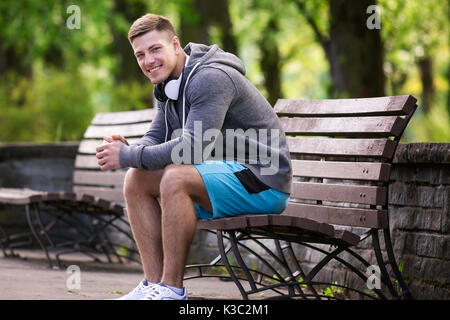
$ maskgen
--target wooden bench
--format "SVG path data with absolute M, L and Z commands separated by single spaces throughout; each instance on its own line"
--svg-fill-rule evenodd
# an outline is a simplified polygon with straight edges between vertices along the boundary
M 155 114 L 155 110 L 148 109 L 139 111 L 106 113 L 97 113 L 86 131 L 77 151 L 73 176 L 73 192 L 45 192 L 37 190 L 23 189 L 0 188 L 0 204 L 24 207 L 29 227 L 34 239 L 40 246 L 45 253 L 50 267 L 60 267 L 62 263 L 60 257 L 69 253 L 80 252 L 91 257 L 96 261 L 103 261 L 105 256 L 108 262 L 120 261 L 128 259 L 140 262 L 127 218 L 124 214 L 124 203 L 122 187 L 126 170 L 118 170 L 102 172 L 99 168 L 95 154 L 96 146 L 102 143 L 102 135 L 121 134 L 131 142 L 138 140 L 147 130 Z M 10 247 L 12 236 L 8 235 L 6 231 L 0 225 L 1 247 L 6 256 L 8 248 L 13 255 L 14 242 Z M 54 264 L 51 253 L 55 253 L 56 266 Z
M 414 96 L 402 96 L 356 99 L 320 100 L 278 100 L 274 107 L 286 132 L 292 160 L 294 179 L 290 202 L 286 210 L 280 215 L 250 215 L 199 222 L 198 229 L 215 230 L 221 257 L 208 264 L 192 265 L 186 269 L 198 271 L 185 278 L 190 279 L 208 275 L 206 268 L 224 266 L 245 300 L 269 292 L 284 297 L 299 297 L 308 299 L 337 298 L 323 293 L 323 286 L 332 286 L 338 292 L 357 293 L 359 298 L 412 298 L 396 262 L 390 236 L 388 206 L 390 169 L 396 148 L 405 129 L 417 106 Z M 332 261 L 338 263 L 362 281 L 358 288 L 344 283 L 315 281 L 316 276 Z M 380 273 L 380 289 L 368 290 L 367 280 L 374 275 L 366 272 L 371 263 L 356 252 L 355 246 L 368 237 L 372 237 L 372 247 Z M 296 255 L 293 244 L 306 247 L 319 253 L 322 257 L 318 263 L 307 271 L 301 264 L 302 257 Z M 380 237 L 384 239 L 384 250 L 381 249 Z M 329 250 L 324 249 L 323 244 L 331 245 Z M 259 266 L 249 268 L 249 264 Z

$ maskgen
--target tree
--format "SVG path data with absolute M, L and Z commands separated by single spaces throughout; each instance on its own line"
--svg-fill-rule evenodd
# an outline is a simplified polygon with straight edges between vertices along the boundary
M 229 5 L 228 0 L 218 0 L 214 1 L 206 0 L 188 0 L 182 3 L 180 12 L 181 16 L 180 34 L 184 46 L 189 42 L 194 42 L 210 44 L 213 27 L 217 31 L 219 44 L 225 51 L 237 54 L 237 45 L 234 37 L 231 19 L 229 12 Z
M 383 47 L 379 28 L 369 29 L 366 23 L 369 16 L 366 12 L 368 7 L 377 4 L 375 0 L 348 1 L 344 0 L 329 0 L 328 5 L 329 22 L 326 31 L 323 31 L 318 20 L 324 4 L 316 1 L 308 2 L 301 0 L 296 0 L 295 3 L 313 30 L 317 40 L 321 44 L 330 65 L 330 73 L 333 83 L 329 93 L 333 97 L 368 97 L 384 95 L 385 77 L 383 70 Z

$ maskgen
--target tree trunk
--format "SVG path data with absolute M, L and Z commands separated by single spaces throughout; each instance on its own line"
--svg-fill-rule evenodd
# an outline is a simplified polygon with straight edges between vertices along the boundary
M 146 81 L 146 79 L 139 67 L 133 54 L 131 46 L 128 40 L 127 33 L 118 30 L 112 25 L 111 31 L 113 36 L 113 54 L 115 54 L 118 62 L 118 69 L 115 73 L 115 78 L 117 83 L 133 80 Z M 140 2 L 131 2 L 124 0 L 115 0 L 114 4 L 113 13 L 115 15 L 122 15 L 130 24 L 139 17 L 144 15 L 147 10 L 144 4 Z
M 424 112 L 428 112 L 432 109 L 435 91 L 433 80 L 432 60 L 431 57 L 424 57 L 417 62 L 420 72 L 422 87 L 422 95 L 421 93 L 422 107 Z
M 276 40 L 278 29 L 277 21 L 275 16 L 272 16 L 266 27 L 260 40 L 259 45 L 261 52 L 261 59 L 260 63 L 264 79 L 264 83 L 267 93 L 267 101 L 273 106 L 282 95 L 281 88 L 281 72 L 280 57 L 278 47 Z
M 26 59 L 22 59 L 19 57 L 26 57 L 28 53 L 26 52 L 21 52 L 19 53 L 15 47 L 10 47 L 6 48 L 2 46 L 2 42 L 0 40 L 0 75 L 2 75 L 9 71 L 13 71 L 22 76 L 29 78 L 32 76 L 32 69 L 31 64 L 25 63 Z
M 183 45 L 185 45 L 190 42 L 194 42 L 206 44 L 210 44 L 210 36 L 209 31 L 211 26 L 217 26 L 220 30 L 220 44 L 223 50 L 236 54 L 237 52 L 237 45 L 232 30 L 232 24 L 229 12 L 229 5 L 228 0 L 218 0 L 214 1 L 206 0 L 195 0 L 192 8 L 188 11 L 196 12 L 196 15 L 181 14 L 181 28 L 180 33 Z
M 385 83 L 385 76 L 383 70 L 383 50 L 380 33 L 380 29 L 370 29 L 366 26 L 366 22 L 370 15 L 366 13 L 368 6 L 375 4 L 376 0 L 360 0 L 356 1 L 338 0 L 329 0 L 330 20 L 329 33 L 330 31 L 329 54 L 326 56 L 329 58 L 331 75 L 334 86 L 334 96 L 339 97 L 365 97 L 382 96 L 386 93 L 384 89 Z

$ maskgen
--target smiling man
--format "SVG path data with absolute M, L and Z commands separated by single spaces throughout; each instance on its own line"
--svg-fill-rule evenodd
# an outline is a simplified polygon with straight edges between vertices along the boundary
M 130 146 L 122 136 L 104 137 L 104 143 L 97 147 L 98 162 L 102 170 L 130 167 L 125 177 L 124 192 L 128 216 L 143 264 L 144 279 L 135 289 L 120 299 L 187 299 L 187 292 L 183 285 L 184 269 L 198 219 L 206 220 L 246 214 L 279 214 L 285 209 L 291 189 L 292 171 L 286 140 L 277 116 L 265 98 L 245 77 L 245 68 L 241 60 L 234 55 L 223 51 L 216 45 L 208 46 L 201 44 L 190 43 L 183 49 L 171 23 L 167 18 L 148 13 L 134 22 L 129 31 L 128 37 L 141 70 L 154 85 L 154 95 L 157 100 L 157 113 L 148 131 L 139 142 Z M 204 138 L 207 132 L 215 132 L 214 137 Z M 230 151 L 224 157 L 220 150 Z M 233 135 L 225 134 L 231 130 L 235 130 Z M 251 150 L 266 151 L 257 153 Z M 263 171 L 268 168 L 276 169 Z

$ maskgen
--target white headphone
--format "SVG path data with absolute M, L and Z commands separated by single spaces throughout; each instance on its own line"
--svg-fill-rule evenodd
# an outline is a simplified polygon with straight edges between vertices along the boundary
M 177 79 L 173 79 L 167 82 L 164 87 L 164 92 L 168 99 L 172 100 L 176 100 L 178 99 L 180 84 L 181 86 L 182 75 L 182 73 Z
M 179 95 L 179 89 L 181 84 L 182 76 L 182 72 L 179 77 L 176 79 L 172 79 L 167 82 L 164 86 L 164 92 L 167 97 L 171 100 L 177 100 Z M 191 56 L 187 55 L 186 56 L 185 66 L 187 66 L 190 57 Z

